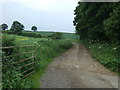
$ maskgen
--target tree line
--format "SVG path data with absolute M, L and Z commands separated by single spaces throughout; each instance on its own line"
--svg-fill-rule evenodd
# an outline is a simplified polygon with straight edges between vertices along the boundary
M 19 34 L 24 30 L 25 26 L 19 22 L 18 21 L 14 21 L 10 29 L 10 31 L 14 34 Z M 8 25 L 4 23 L 2 24 L 1 25 L 1 29 L 5 31 L 7 28 L 8 30 Z M 36 30 L 37 32 L 37 27 L 36 26 L 32 26 L 31 29 L 32 30 L 35 32 Z
M 8 25 L 4 23 L 1 25 L 1 29 L 3 34 L 5 33 L 6 34 L 16 34 L 22 36 L 32 37 L 37 38 L 45 38 L 58 39 L 63 39 L 63 37 L 62 33 L 58 32 L 56 32 L 50 35 L 45 35 L 47 36 L 42 35 L 39 33 L 40 34 L 29 32 L 22 32 L 24 29 L 24 25 L 17 21 L 14 21 L 10 29 L 11 30 L 8 30 L 6 29 L 8 29 Z M 32 26 L 31 29 L 32 30 L 35 32 L 37 31 L 37 27 L 36 26 Z M 7 31 L 6 31 L 4 30 L 7 30 Z
M 74 20 L 73 22 L 76 29 L 76 33 L 80 35 L 80 39 L 85 40 L 99 41 L 101 42 L 118 43 L 116 44 L 120 43 L 120 2 L 78 2 L 78 5 L 74 11 L 75 12 L 74 15 L 75 15 Z

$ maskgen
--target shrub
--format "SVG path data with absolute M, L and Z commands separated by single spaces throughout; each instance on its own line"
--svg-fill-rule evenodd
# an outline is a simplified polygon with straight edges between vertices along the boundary
M 32 33 L 23 32 L 19 35 L 24 36 L 37 38 L 41 38 L 42 36 L 43 35 L 39 34 L 38 35 L 32 32 Z
M 51 37 L 53 39 L 62 39 L 63 37 L 62 38 L 62 33 L 58 32 L 53 33 L 51 36 L 48 37 Z
M 15 46 L 15 41 L 14 43 L 15 39 L 12 35 L 10 38 L 7 34 L 5 35 L 3 35 L 2 38 L 2 46 L 5 47 L 11 46 Z M 12 48 L 8 48 L 10 49 L 2 49 L 3 52 L 4 50 L 5 55 L 11 55 L 14 51 L 14 49 Z
M 3 34 L 13 34 L 13 32 L 9 30 L 5 30 L 7 31 L 2 31 Z
M 92 56 L 98 60 L 101 64 L 113 71 L 116 72 L 120 73 L 120 61 L 118 55 L 118 53 L 120 53 L 119 49 L 120 51 L 120 48 L 118 46 L 113 44 L 112 46 L 112 44 L 104 43 L 94 43 L 90 42 L 90 44 L 88 41 L 84 41 L 84 43 L 90 51 Z
M 30 85 L 28 80 L 27 82 L 25 78 L 24 80 L 20 78 L 23 76 L 21 72 L 20 71 L 19 69 L 18 71 L 18 66 L 13 64 L 13 62 L 17 60 L 18 58 L 17 59 L 10 57 L 12 58 L 5 58 L 6 56 L 11 55 L 14 53 L 16 53 L 16 51 L 15 49 L 12 48 L 8 49 L 2 49 L 2 87 L 5 88 L 30 88 Z M 16 46 L 14 40 L 15 42 L 15 37 L 6 35 L 3 35 L 2 38 L 2 46 L 4 47 L 8 46 L 6 47 L 11 46 Z M 18 54 L 20 52 L 18 51 L 17 51 Z

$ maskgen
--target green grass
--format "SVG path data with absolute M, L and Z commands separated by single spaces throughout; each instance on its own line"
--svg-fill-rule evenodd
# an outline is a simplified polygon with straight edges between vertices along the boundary
M 37 58 L 37 62 L 38 64 L 36 69 L 36 73 L 34 73 L 31 77 L 32 82 L 33 84 L 32 83 L 33 86 L 31 87 L 36 88 L 40 88 L 40 81 L 39 81 L 42 75 L 46 70 L 46 68 L 48 65 L 48 64 L 52 62 L 56 56 L 58 56 L 66 50 L 70 48 L 72 45 L 71 41 L 65 40 L 50 40 L 48 41 L 39 41 L 38 44 L 42 47 L 38 47 L 37 50 L 37 56 L 36 54 Z
M 117 55 L 120 53 L 120 47 L 116 46 L 118 45 L 111 44 L 113 45 L 102 43 L 94 43 L 86 42 L 84 41 L 85 46 L 88 48 L 93 58 L 97 58 L 95 59 L 97 60 L 103 65 L 107 68 L 114 72 L 120 73 L 120 65 L 119 67 L 120 63 L 120 56 Z

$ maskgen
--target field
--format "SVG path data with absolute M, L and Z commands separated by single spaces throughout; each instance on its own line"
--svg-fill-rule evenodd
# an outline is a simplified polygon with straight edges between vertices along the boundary
M 74 40 L 78 40 L 79 39 L 79 35 L 78 35 L 74 33 L 62 33 L 63 37 L 64 38 Z M 31 33 L 31 32 L 36 34 L 40 34 L 45 36 L 50 35 L 51 35 L 55 32 L 47 32 L 39 31 L 35 32 L 31 31 L 25 31 L 23 32 Z

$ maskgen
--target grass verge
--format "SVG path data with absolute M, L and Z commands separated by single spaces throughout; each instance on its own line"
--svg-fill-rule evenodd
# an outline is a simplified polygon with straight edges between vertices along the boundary
M 107 68 L 114 72 L 118 72 L 116 73 L 120 74 L 120 55 L 119 57 L 120 50 L 120 46 L 112 44 L 102 43 L 98 42 L 100 43 L 93 43 L 86 41 L 82 42 L 84 41 L 81 42 L 84 43 L 87 48 L 90 52 L 93 58 L 94 58 Z
M 71 47 L 72 45 L 71 41 L 65 40 L 51 40 L 47 41 L 39 41 L 38 43 L 39 47 L 36 47 L 37 52 L 36 54 L 37 58 L 36 61 L 37 59 L 36 71 L 32 76 L 31 74 L 30 78 L 32 82 L 32 88 L 40 88 L 40 79 L 44 72 L 45 72 L 48 65 L 49 64 L 54 60 L 54 58 L 58 56 L 65 51 Z

